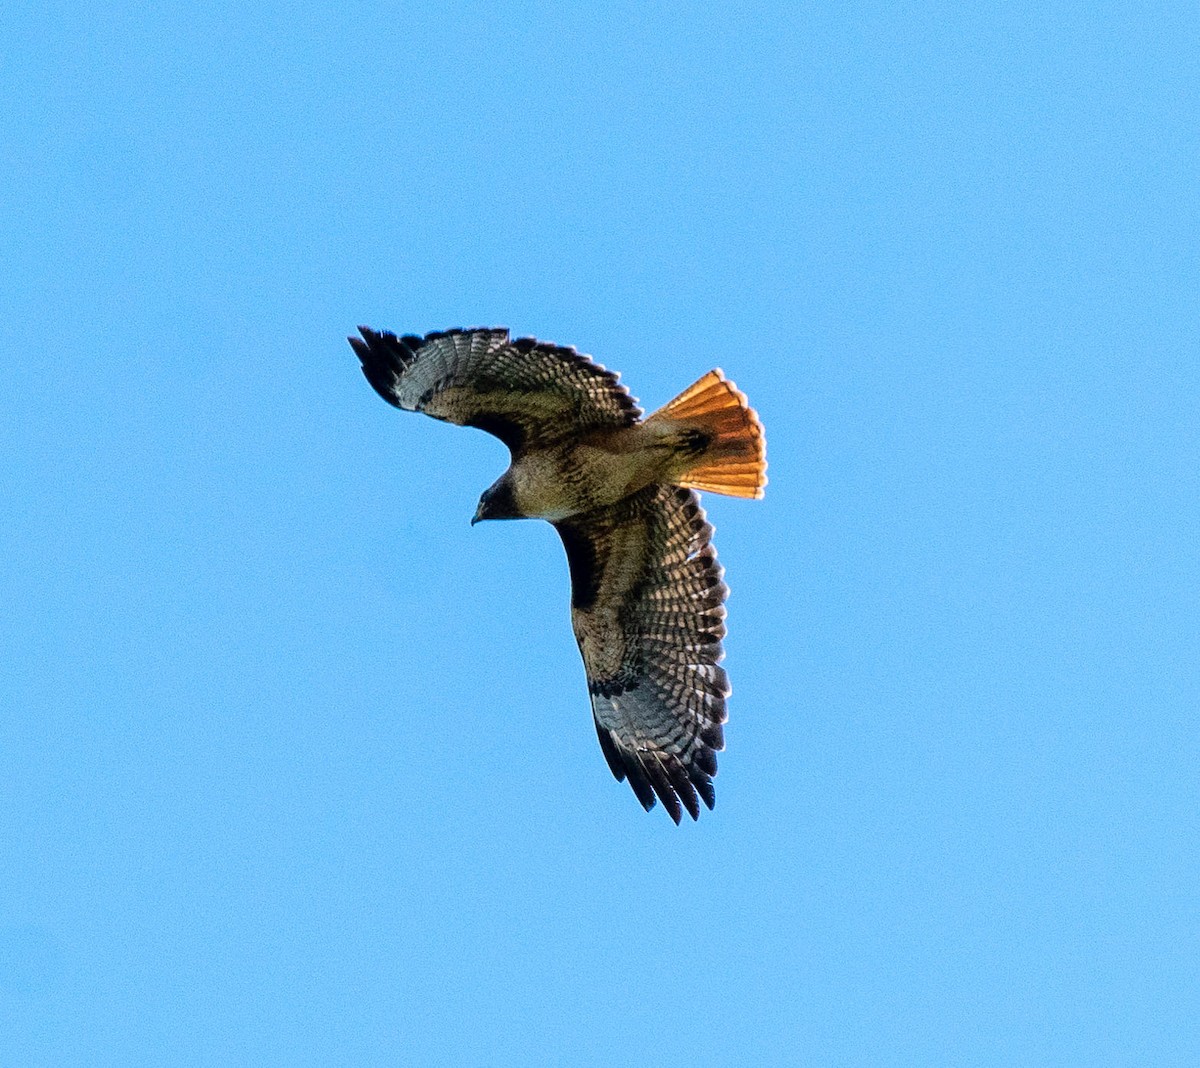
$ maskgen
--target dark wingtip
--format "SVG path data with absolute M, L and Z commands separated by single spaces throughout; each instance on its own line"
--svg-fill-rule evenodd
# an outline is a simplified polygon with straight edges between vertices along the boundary
M 623 748 L 606 728 L 594 717 L 594 724 L 606 762 L 617 781 L 628 781 L 644 810 L 649 812 L 661 799 L 666 810 L 677 825 L 681 823 L 682 813 L 685 809 L 694 821 L 699 819 L 701 800 L 710 811 L 715 807 L 715 794 L 712 778 L 716 771 L 716 758 L 712 750 L 697 750 L 698 760 L 689 771 L 677 757 L 647 755 L 645 760 L 640 755 Z
M 679 797 L 674 789 L 664 768 L 656 757 L 652 756 L 648 759 L 641 761 L 654 792 L 662 803 L 677 826 L 681 822 L 682 808 Z
M 379 344 L 384 337 L 382 333 L 364 325 L 359 325 L 357 329 L 362 338 L 352 336 L 347 339 L 354 348 L 356 352 L 365 351 L 369 352 L 371 347 Z
M 611 772 L 618 781 L 624 781 L 626 777 L 624 762 L 610 732 L 600 724 L 598 720 L 593 715 L 593 721 L 603 754 Z
M 375 331 L 370 327 L 359 325 L 361 339 L 351 336 L 348 341 L 360 361 L 364 376 L 380 396 L 394 406 L 399 406 L 397 387 L 400 379 L 416 358 L 410 339 L 398 338 L 392 333 Z
M 622 752 L 623 769 L 625 773 L 625 777 L 645 811 L 649 812 L 656 804 L 655 792 L 647 775 L 644 766 L 635 754 Z

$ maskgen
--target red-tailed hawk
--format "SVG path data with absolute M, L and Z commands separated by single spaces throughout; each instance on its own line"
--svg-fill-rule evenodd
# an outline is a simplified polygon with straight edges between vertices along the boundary
M 509 447 L 511 466 L 482 496 L 472 523 L 485 519 L 544 518 L 556 526 L 565 547 L 572 585 L 571 619 L 585 667 L 597 734 L 607 763 L 618 780 L 627 780 L 646 811 L 658 798 L 677 824 L 684 809 L 696 820 L 701 799 L 710 808 L 730 689 L 721 661 L 727 591 L 711 540 L 712 531 L 694 489 L 759 499 L 766 483 L 765 437 L 744 395 L 715 369 L 647 419 L 614 374 L 573 349 L 526 338 L 511 340 L 505 329 L 468 329 L 401 337 L 360 327 L 361 338 L 349 338 L 368 381 L 385 400 L 399 408 L 491 432 Z

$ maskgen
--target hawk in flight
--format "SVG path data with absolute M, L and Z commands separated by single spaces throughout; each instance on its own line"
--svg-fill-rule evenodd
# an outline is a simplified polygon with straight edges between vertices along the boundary
M 744 395 L 718 370 L 711 371 L 647 419 L 616 375 L 574 349 L 526 338 L 511 340 L 506 329 L 470 329 L 401 336 L 360 327 L 361 336 L 349 339 L 369 383 L 390 405 L 493 433 L 511 450 L 511 466 L 482 496 L 473 520 L 543 518 L 556 527 L 565 547 L 571 579 L 571 620 L 584 663 L 599 743 L 613 775 L 629 784 L 646 811 L 659 799 L 677 824 L 684 809 L 696 820 L 701 799 L 711 810 L 729 686 L 721 661 L 727 587 L 695 489 L 748 498 L 762 498 L 766 468 L 764 431 Z

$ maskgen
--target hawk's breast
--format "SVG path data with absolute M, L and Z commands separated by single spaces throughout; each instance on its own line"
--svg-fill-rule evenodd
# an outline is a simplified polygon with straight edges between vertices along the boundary
M 665 458 L 660 450 L 644 448 L 639 426 L 592 434 L 545 450 L 530 450 L 513 464 L 512 476 L 518 507 L 523 515 L 555 521 L 616 503 L 659 479 L 663 472 Z

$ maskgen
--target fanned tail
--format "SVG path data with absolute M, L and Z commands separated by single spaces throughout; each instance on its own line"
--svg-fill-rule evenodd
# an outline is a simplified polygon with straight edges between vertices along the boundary
M 765 438 L 763 428 L 745 395 L 718 369 L 713 369 L 648 418 L 647 422 L 671 425 L 678 434 L 681 463 L 680 474 L 671 481 L 680 486 L 744 498 L 762 498 L 767 484 Z

